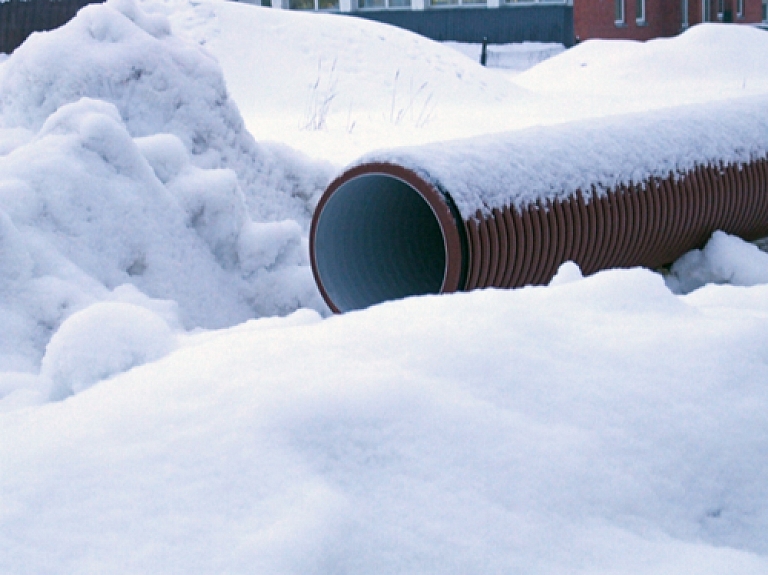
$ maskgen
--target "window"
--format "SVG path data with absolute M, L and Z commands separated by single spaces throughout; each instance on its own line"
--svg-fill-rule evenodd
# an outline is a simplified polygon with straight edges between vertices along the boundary
M 762 5 L 762 21 L 768 23 L 768 0 L 763 0 Z
M 740 19 L 744 17 L 744 0 L 737 0 L 737 15 Z
M 359 0 L 358 5 L 359 9 L 368 9 L 375 8 L 373 9 L 390 8 L 409 8 L 411 5 L 411 0 Z
M 645 23 L 645 4 L 646 4 L 645 0 L 636 0 L 636 23 Z
M 624 24 L 625 20 L 624 7 L 624 0 L 615 0 L 615 23 L 618 25 Z
M 339 0 L 289 0 L 289 8 L 296 10 L 339 10 Z
M 451 6 L 464 5 L 469 5 L 486 4 L 488 0 L 429 0 L 429 5 L 435 7 Z
M 681 10 L 682 18 L 681 25 L 682 29 L 687 29 L 689 26 L 689 7 L 688 0 L 681 0 Z
M 709 22 L 711 19 L 711 7 L 710 0 L 702 0 L 702 13 L 701 22 Z
M 502 0 L 503 3 L 508 4 L 516 5 L 517 4 L 529 4 L 540 3 L 561 4 L 565 4 L 567 5 L 574 0 Z M 466 0 L 462 3 L 476 3 L 474 2 L 469 2 Z M 482 0 L 482 3 L 485 4 L 488 0 Z
M 718 20 L 723 21 L 724 17 L 725 8 L 724 3 L 725 5 L 725 0 L 718 0 L 717 9 L 717 16 Z

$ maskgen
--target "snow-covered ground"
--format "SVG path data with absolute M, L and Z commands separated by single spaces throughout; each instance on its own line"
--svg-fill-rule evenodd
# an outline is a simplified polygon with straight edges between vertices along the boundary
M 706 246 L 676 261 L 667 277 L 642 269 L 605 271 L 586 278 L 567 263 L 548 287 L 415 298 L 329 318 L 307 268 L 306 235 L 311 211 L 325 185 L 345 164 L 375 150 L 665 108 L 665 117 L 694 116 L 698 106 L 752 105 L 768 93 L 768 34 L 750 27 L 698 25 L 680 37 L 644 43 L 589 41 L 529 68 L 533 47 L 504 48 L 506 70 L 478 66 L 474 47 L 445 46 L 374 22 L 325 14 L 304 14 L 212 0 L 113 0 L 85 8 L 67 27 L 32 37 L 0 66 L 0 573 L 340 573 L 765 574 L 768 562 L 768 253 L 719 231 Z

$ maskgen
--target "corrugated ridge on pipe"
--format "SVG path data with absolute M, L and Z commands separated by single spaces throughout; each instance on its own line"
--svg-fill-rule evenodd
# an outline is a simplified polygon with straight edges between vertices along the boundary
M 668 112 L 521 131 L 487 142 L 478 139 L 374 154 L 342 173 L 327 189 L 315 211 L 310 232 L 310 253 L 313 273 L 326 303 L 338 313 L 405 296 L 493 287 L 505 288 L 548 283 L 563 261 L 575 261 L 586 275 L 611 267 L 647 266 L 654 269 L 701 245 L 718 229 L 750 240 L 768 236 L 768 141 L 767 100 L 745 99 L 735 136 L 722 123 L 702 123 L 713 114 L 712 105 L 674 111 L 677 129 L 682 124 L 688 140 L 669 127 Z M 645 157 L 645 164 L 625 173 L 616 168 L 631 165 L 621 150 L 605 158 L 576 156 L 583 141 L 614 146 L 623 138 Z M 546 151 L 565 154 L 578 187 L 568 180 L 568 169 L 539 156 Z M 513 166 L 505 170 L 492 151 L 502 147 Z M 653 147 L 639 133 L 654 126 Z M 531 149 L 523 162 L 515 158 L 524 143 Z M 589 179 L 583 173 L 591 160 L 599 164 Z M 500 172 L 478 177 L 482 169 Z M 575 136 L 571 149 L 563 143 Z M 512 188 L 505 199 L 501 187 Z

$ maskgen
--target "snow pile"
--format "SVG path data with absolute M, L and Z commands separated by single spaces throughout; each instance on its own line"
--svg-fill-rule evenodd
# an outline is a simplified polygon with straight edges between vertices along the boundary
M 185 0 L 143 0 L 147 9 L 168 14 L 175 32 L 201 43 L 218 59 L 227 79 L 227 86 L 253 135 L 260 141 L 271 139 L 286 143 L 314 157 L 327 158 L 340 166 L 353 160 L 363 152 L 380 146 L 427 142 L 498 129 L 501 112 L 495 117 L 488 113 L 489 106 L 510 109 L 528 100 L 525 91 L 509 82 L 506 76 L 483 67 L 447 46 L 394 27 L 354 17 L 275 9 L 219 0 L 192 2 Z
M 106 381 L 65 401 L 0 417 L 0 492 L 6 496 L 0 510 L 0 569 L 3 573 L 58 572 L 247 573 L 545 573 L 663 573 L 757 575 L 768 570 L 768 464 L 764 455 L 768 449 L 768 352 L 768 286 L 704 288 L 709 300 L 674 297 L 657 274 L 644 270 L 605 272 L 552 287 L 413 298 L 322 321 L 311 311 L 283 320 L 254 320 L 231 330 L 191 337 L 164 359 Z M 739 307 L 726 308 L 715 295 L 724 289 Z
M 765 72 L 768 35 L 751 27 L 722 25 L 695 26 L 679 37 L 649 42 L 590 41 L 556 55 L 515 77 L 505 69 L 481 67 L 474 55 L 468 59 L 448 45 L 433 42 L 398 29 L 353 17 L 272 9 L 226 1 L 143 0 L 147 8 L 168 14 L 175 31 L 204 45 L 221 63 L 232 98 L 237 102 L 249 130 L 260 140 L 278 140 L 313 156 L 345 166 L 371 150 L 434 142 L 591 118 L 765 93 L 768 89 Z M 531 54 L 524 44 L 504 48 L 505 67 L 517 69 L 528 67 Z
M 318 176 L 314 165 L 303 161 L 291 166 L 262 151 L 245 129 L 215 61 L 200 48 L 170 35 L 167 18 L 145 14 L 128 0 L 86 7 L 63 29 L 35 35 L 0 66 L 0 316 L 0 370 L 35 372 L 51 337 L 70 315 L 100 301 L 113 299 L 120 286 L 131 285 L 150 298 L 174 301 L 178 309 L 178 323 L 186 328 L 228 326 L 258 315 L 290 312 L 304 305 L 324 309 L 309 271 L 302 229 L 317 190 L 301 184 Z M 293 168 L 305 170 L 292 179 Z M 282 182 L 271 188 L 271 178 Z
M 69 317 L 51 339 L 42 362 L 41 374 L 52 380 L 52 399 L 59 400 L 85 389 L 98 382 L 142 364 L 159 359 L 173 348 L 173 337 L 170 327 L 163 319 L 144 307 L 125 303 L 97 303 Z
M 515 84 L 542 93 L 565 92 L 573 96 L 596 95 L 621 99 L 626 105 L 655 107 L 677 103 L 693 103 L 765 93 L 768 89 L 768 76 L 764 73 L 768 65 L 768 33 L 750 26 L 720 23 L 695 25 L 677 37 L 656 39 L 646 42 L 603 40 L 588 40 L 516 77 Z
M 325 159 L 350 161 L 376 149 L 524 127 L 526 131 L 397 154 L 424 154 L 436 174 L 459 174 L 447 159 L 461 152 L 467 175 L 483 179 L 490 161 L 535 183 L 539 170 L 572 186 L 582 178 L 635 178 L 655 162 L 665 171 L 724 154 L 735 161 L 765 153 L 765 48 L 748 28 L 704 27 L 658 44 L 584 43 L 520 75 L 522 83 L 561 67 L 561 75 L 589 50 L 590 85 L 579 90 L 551 75 L 547 95 L 516 87 L 502 71 L 482 68 L 455 51 L 386 26 L 346 17 L 266 9 L 215 0 L 147 0 L 140 5 L 114 0 L 84 9 L 69 26 L 32 38 L 0 67 L 0 573 L 482 573 L 762 575 L 768 571 L 768 427 L 765 416 L 768 405 L 768 255 L 725 233 L 675 263 L 666 278 L 646 270 L 606 271 L 584 279 L 575 264 L 564 264 L 550 286 L 409 299 L 323 320 L 317 310 L 301 309 L 286 317 L 248 318 L 320 305 L 306 261 L 306 221 L 327 169 L 278 144 L 257 144 L 246 131 L 233 98 L 256 137 L 298 144 Z M 702 100 L 734 99 L 727 103 L 576 123 L 597 115 L 683 104 L 694 94 Z M 596 94 L 631 68 L 617 67 L 634 50 L 638 73 L 613 94 Z M 301 128 L 312 104 L 330 103 L 321 128 Z M 707 53 L 711 67 L 701 77 L 677 67 Z M 739 56 L 720 66 L 714 51 Z M 498 201 L 468 192 L 466 202 Z M 691 85 L 678 92 L 676 74 Z M 538 125 L 575 121 L 549 130 Z
M 671 175 L 683 175 L 699 166 L 739 165 L 768 156 L 768 96 L 754 96 L 736 100 L 586 120 L 558 125 L 534 128 L 418 147 L 379 151 L 365 155 L 351 166 L 372 162 L 390 163 L 409 168 L 437 187 L 449 193 L 464 218 L 472 218 L 479 209 L 487 215 L 495 208 L 511 206 L 523 207 L 538 200 L 562 199 L 581 191 L 595 190 L 599 193 L 624 185 L 645 182 L 653 178 L 665 179 Z
M 311 199 L 326 182 L 328 168 L 311 165 L 283 148 L 258 145 L 247 131 L 236 105 L 231 101 L 219 65 L 206 51 L 171 34 L 169 20 L 161 15 L 145 13 L 133 0 L 111 0 L 108 5 L 88 5 L 67 25 L 53 32 L 32 35 L 0 68 L 0 126 L 37 131 L 51 114 L 65 104 L 87 97 L 113 103 L 116 107 L 132 138 L 170 132 L 183 142 L 195 166 L 203 168 L 231 168 L 236 172 L 255 219 L 262 220 L 289 216 L 306 218 L 311 211 Z
M 670 288 L 677 293 L 688 293 L 708 284 L 728 284 L 736 286 L 749 286 L 768 284 L 768 254 L 761 250 L 755 245 L 746 242 L 718 230 L 713 234 L 712 238 L 702 250 L 694 250 L 686 254 L 674 263 L 667 278 L 667 282 Z

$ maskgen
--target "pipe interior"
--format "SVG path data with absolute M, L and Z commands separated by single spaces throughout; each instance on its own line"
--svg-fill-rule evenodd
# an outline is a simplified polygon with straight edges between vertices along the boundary
M 328 198 L 316 222 L 314 236 L 314 255 L 316 272 L 327 296 L 341 312 L 364 308 L 385 301 L 418 295 L 440 292 L 444 282 L 446 267 L 446 250 L 444 237 L 438 219 L 423 196 L 409 184 L 395 177 L 384 174 L 363 174 L 344 183 Z

